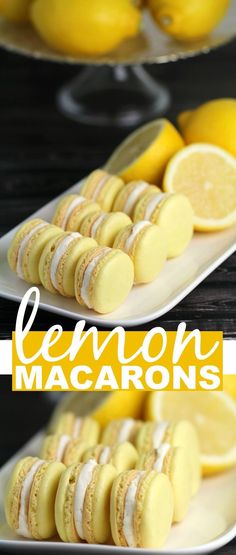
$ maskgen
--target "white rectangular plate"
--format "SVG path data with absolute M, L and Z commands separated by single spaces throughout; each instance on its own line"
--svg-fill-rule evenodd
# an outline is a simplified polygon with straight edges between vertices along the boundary
M 226 259 L 236 250 L 236 225 L 234 227 L 221 232 L 206 234 L 196 234 L 188 248 L 182 256 L 167 262 L 163 270 L 155 281 L 149 285 L 134 286 L 125 303 L 118 310 L 106 315 L 100 315 L 79 305 L 74 299 L 67 299 L 47 292 L 41 287 L 41 308 L 53 312 L 61 314 L 77 320 L 84 319 L 95 324 L 111 327 L 119 324 L 127 327 L 141 324 L 158 318 L 173 308 Z M 8 267 L 6 255 L 10 243 L 17 228 L 15 228 L 0 239 L 0 296 L 19 302 L 30 286 L 14 275 Z M 39 217 L 50 222 L 59 199 L 64 195 L 62 194 L 29 217 Z M 79 192 L 82 183 L 77 183 L 63 194 Z
M 164 548 L 160 550 L 153 550 L 125 548 L 110 546 L 79 544 L 63 544 L 57 537 L 49 542 L 35 542 L 18 537 L 11 531 L 4 522 L 3 499 L 3 494 L 6 482 L 16 461 L 20 458 L 27 455 L 38 455 L 44 433 L 40 432 L 29 441 L 0 471 L 0 546 L 4 551 L 41 552 L 67 553 L 92 554 L 121 555 L 125 552 L 129 555 L 143 555 L 155 552 L 162 555 L 200 554 L 209 553 L 225 545 L 233 539 L 236 535 L 236 468 L 230 471 L 203 481 L 200 491 L 193 500 L 188 514 L 183 522 L 172 527 L 168 540 Z

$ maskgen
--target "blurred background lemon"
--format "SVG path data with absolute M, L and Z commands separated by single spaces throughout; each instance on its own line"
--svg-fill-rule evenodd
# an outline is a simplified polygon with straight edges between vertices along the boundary
M 230 4 L 230 0 L 148 0 L 148 5 L 155 20 L 162 30 L 178 40 L 185 41 L 191 41 L 199 39 L 208 34 L 215 28 L 224 16 Z
M 124 40 L 139 34 L 143 8 L 150 10 L 155 22 L 164 32 L 180 41 L 195 41 L 210 33 L 218 24 L 224 16 L 230 4 L 230 0 L 132 0 L 21 0 L 0 0 L 0 14 L 10 21 L 20 23 L 27 21 L 29 17 L 29 5 L 32 4 L 32 13 L 31 22 L 43 40 L 51 47 L 62 53 L 74 55 L 81 53 L 88 55 L 102 55 L 115 49 Z
M 228 393 L 230 395 L 236 400 L 236 375 L 226 375 L 224 376 L 223 387 L 224 391 Z
M 178 118 L 178 122 L 181 132 L 186 143 L 206 142 L 220 146 L 235 156 L 236 156 L 236 100 L 232 98 L 223 98 L 210 101 L 203 104 L 194 110 L 181 113 Z
M 29 20 L 29 7 L 33 0 L 0 0 L 0 14 L 4 16 L 7 20 L 18 23 L 22 23 Z
M 141 13 L 131 0 L 82 0 L 35 0 L 32 5 L 31 12 L 31 19 L 35 27 L 39 34 L 49 45 L 57 50 L 68 54 L 75 55 L 81 52 L 88 55 L 101 55 L 117 47 L 124 39 L 135 36 L 139 31 L 141 17 Z

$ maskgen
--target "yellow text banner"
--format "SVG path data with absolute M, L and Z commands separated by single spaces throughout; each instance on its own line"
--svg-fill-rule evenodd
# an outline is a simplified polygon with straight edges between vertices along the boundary
M 216 390 L 222 389 L 223 367 L 223 332 L 207 332 L 196 330 L 188 332 L 179 325 L 177 332 L 167 332 L 162 328 L 154 328 L 149 331 L 131 332 L 118 327 L 110 332 L 100 332 L 94 327 L 86 331 L 79 327 L 72 332 L 62 331 L 54 329 L 49 332 L 29 332 L 21 337 L 14 333 L 12 339 L 12 389 L 16 391 L 108 391 L 120 389 L 129 390 Z

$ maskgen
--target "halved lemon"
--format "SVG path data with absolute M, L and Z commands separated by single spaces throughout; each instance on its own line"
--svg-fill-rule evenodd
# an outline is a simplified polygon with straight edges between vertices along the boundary
M 189 145 L 183 149 L 172 158 L 168 165 L 164 176 L 163 185 L 164 190 L 168 192 L 180 192 L 184 194 L 189 198 L 194 210 L 194 225 L 196 230 L 203 231 L 213 231 L 226 228 L 236 223 L 236 159 L 230 154 L 224 150 L 216 146 L 203 143 Z
M 175 127 L 166 119 L 157 119 L 143 126 L 132 133 L 119 145 L 110 158 L 107 163 L 105 169 L 112 174 L 119 175 L 127 182 L 135 180 L 143 180 L 153 184 L 160 184 L 164 172 L 167 164 L 171 157 L 184 146 L 184 142 L 181 136 Z
M 198 432 L 201 451 L 201 461 L 204 474 L 212 474 L 236 465 L 236 403 L 227 393 L 218 391 L 204 392 L 199 391 L 193 392 L 182 391 L 175 392 L 167 391 L 150 393 L 147 398 L 145 412 L 146 419 L 159 421 L 165 420 L 188 419 L 194 424 Z

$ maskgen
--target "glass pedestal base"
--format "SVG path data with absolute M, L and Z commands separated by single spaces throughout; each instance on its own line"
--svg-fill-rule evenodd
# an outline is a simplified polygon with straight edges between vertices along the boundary
M 97 68 L 91 67 L 84 70 L 73 80 L 59 91 L 57 98 L 58 107 L 63 114 L 74 120 L 87 125 L 113 127 L 134 127 L 164 114 L 170 105 L 170 94 L 166 87 L 158 82 L 141 66 L 125 67 L 127 66 L 101 66 Z

